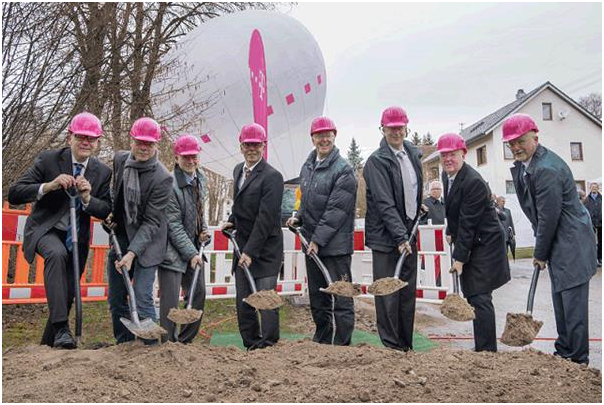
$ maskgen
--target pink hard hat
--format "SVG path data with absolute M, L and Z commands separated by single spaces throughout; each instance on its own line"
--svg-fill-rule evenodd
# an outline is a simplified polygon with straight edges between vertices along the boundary
M 502 138 L 504 142 L 508 142 L 522 136 L 530 131 L 539 132 L 536 124 L 532 118 L 526 114 L 518 113 L 511 116 L 504 121 L 502 129 Z
M 184 134 L 179 137 L 174 144 L 174 153 L 181 156 L 196 155 L 201 151 L 200 145 L 196 137 L 188 134 Z
M 143 117 L 136 120 L 132 126 L 130 133 L 131 137 L 138 140 L 150 142 L 158 142 L 161 138 L 161 130 L 160 126 L 154 119 L 147 117 Z
M 392 106 L 385 109 L 382 114 L 381 122 L 381 126 L 386 127 L 401 127 L 408 124 L 409 120 L 407 114 L 401 107 L 396 106 Z
M 71 133 L 76 134 L 88 136 L 97 138 L 102 135 L 102 128 L 100 120 L 93 114 L 87 112 L 83 112 L 74 116 L 69 125 L 68 129 Z
M 455 133 L 447 133 L 442 135 L 438 139 L 437 146 L 437 150 L 441 153 L 449 152 L 462 149 L 467 154 L 467 150 L 465 140 L 459 135 Z
M 247 125 L 242 128 L 239 137 L 239 143 L 261 143 L 267 140 L 265 129 L 259 124 L 253 123 L 254 124 Z
M 316 133 L 328 131 L 333 131 L 337 135 L 337 129 L 334 122 L 330 118 L 326 117 L 318 117 L 313 120 L 311 125 L 311 129 L 310 133 L 312 135 Z

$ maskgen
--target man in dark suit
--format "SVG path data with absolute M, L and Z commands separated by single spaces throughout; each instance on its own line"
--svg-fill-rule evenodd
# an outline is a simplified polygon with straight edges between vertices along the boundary
M 127 290 L 122 277 L 117 269 L 127 268 L 133 280 L 133 284 L 139 316 L 143 319 L 151 318 L 155 322 L 157 317 L 153 301 L 153 286 L 157 268 L 164 258 L 167 244 L 167 207 L 172 188 L 172 176 L 157 157 L 157 143 L 161 137 L 160 125 L 152 118 L 144 117 L 135 121 L 131 129 L 131 151 L 117 151 L 114 159 L 113 210 L 112 220 L 117 238 L 124 256 L 120 261 L 116 260 L 115 252 L 111 250 L 107 262 L 107 267 L 109 286 L 108 298 L 112 319 L 114 336 L 118 344 L 134 340 L 134 335 L 120 322 L 120 317 L 130 318 L 127 297 Z M 150 345 L 157 341 L 144 341 Z
M 467 151 L 464 139 L 458 134 L 450 133 L 439 136 L 437 147 L 440 153 L 444 171 L 442 175 L 445 194 L 445 206 L 447 222 L 447 232 L 454 246 L 452 256 L 454 261 L 450 272 L 456 271 L 460 278 L 462 290 L 469 304 L 474 308 L 476 317 L 473 322 L 475 351 L 497 351 L 497 343 L 495 313 L 492 301 L 492 291 L 502 286 L 510 280 L 510 274 L 506 251 L 504 232 L 493 203 L 490 189 L 480 174 L 464 162 Z
M 506 199 L 502 196 L 498 196 L 496 200 L 497 202 L 497 208 L 503 215 L 500 216 L 501 222 L 504 229 L 505 234 L 506 248 L 513 249 L 512 246 L 513 239 L 515 236 L 515 229 L 513 220 L 512 215 L 510 209 L 505 208 Z
M 284 188 L 282 175 L 262 158 L 266 144 L 266 134 L 264 128 L 257 124 L 243 126 L 239 137 L 240 149 L 245 161 L 236 166 L 233 173 L 234 183 L 234 201 L 231 216 L 222 229 L 235 227 L 236 231 L 236 240 L 242 255 L 238 262 L 234 258 L 233 263 L 236 285 L 236 303 L 238 323 L 244 345 L 249 351 L 274 345 L 279 340 L 279 315 L 277 309 L 260 311 L 262 321 L 260 326 L 256 310 L 242 301 L 252 292 L 241 267 L 244 263 L 248 265 L 256 284 L 258 290 L 272 290 L 276 288 L 278 274 L 283 260 L 283 236 L 280 223 L 282 198 Z
M 599 185 L 596 181 L 590 184 L 590 194 L 586 196 L 583 202 L 590 215 L 596 236 L 597 244 L 597 263 L 600 268 L 602 264 L 602 196 L 599 190 Z
M 373 281 L 387 277 L 393 277 L 397 261 L 403 252 L 407 254 L 402 268 L 401 279 L 409 283 L 404 288 L 390 295 L 375 297 L 378 333 L 384 346 L 398 350 L 407 351 L 413 349 L 412 342 L 416 296 L 417 262 L 417 252 L 416 243 L 410 244 L 410 232 L 421 208 L 422 188 L 422 172 L 420 160 L 421 154 L 418 148 L 406 140 L 408 119 L 406 112 L 400 107 L 389 107 L 383 111 L 380 128 L 383 136 L 379 148 L 369 157 L 363 170 L 366 186 L 367 209 L 365 223 L 366 244 L 372 251 Z
M 430 182 L 429 191 L 429 196 L 425 199 L 424 199 L 423 203 L 428 209 L 428 213 L 426 217 L 422 220 L 421 224 L 426 225 L 430 219 L 432 225 L 439 225 L 444 224 L 445 215 L 444 202 L 441 197 L 443 193 L 443 187 L 441 182 L 437 180 Z
M 98 149 L 102 128 L 99 119 L 92 114 L 85 112 L 77 115 L 71 121 L 67 138 L 68 147 L 57 150 L 44 151 L 37 156 L 33 164 L 9 190 L 8 199 L 11 204 L 21 204 L 34 202 L 34 207 L 26 222 L 24 233 L 23 249 L 25 257 L 30 264 L 34 261 L 36 253 L 44 258 L 44 282 L 49 310 L 49 315 L 41 342 L 52 347 L 72 349 L 77 346 L 68 327 L 68 317 L 75 295 L 72 257 L 73 249 L 70 231 L 69 198 L 65 189 L 75 186 L 80 196 L 76 208 L 78 236 L 79 270 L 83 274 L 88 254 L 90 234 L 90 216 L 104 219 L 110 213 L 110 187 L 111 173 L 110 168 L 91 155 Z
M 593 227 L 588 211 L 579 200 L 576 189 L 576 184 L 569 167 L 559 156 L 538 143 L 538 128 L 530 116 L 525 114 L 514 114 L 503 123 L 503 141 L 508 143 L 516 161 L 511 171 L 520 206 L 532 224 L 535 236 L 533 264 L 542 270 L 548 267 L 552 286 L 552 297 L 558 335 L 555 345 L 555 355 L 570 359 L 575 362 L 588 364 L 589 360 L 588 321 L 588 304 L 589 282 L 596 270 L 596 244 L 584 242 L 595 239 Z

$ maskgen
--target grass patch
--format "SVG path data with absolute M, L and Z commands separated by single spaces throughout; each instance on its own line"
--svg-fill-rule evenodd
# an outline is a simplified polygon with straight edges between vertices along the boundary
M 522 248 L 516 248 L 516 259 L 528 259 L 533 258 L 534 251 L 534 247 L 524 247 Z M 511 261 L 513 258 L 510 252 L 508 250 L 508 257 Z
M 2 345 L 3 349 L 10 347 L 39 344 L 48 314 L 47 306 L 43 304 L 16 304 L 14 305 L 3 305 Z M 217 300 L 206 300 L 200 333 L 194 342 L 209 343 L 212 333 L 238 333 L 235 303 L 235 299 L 219 299 Z M 112 324 L 107 301 L 83 303 L 83 341 L 86 346 L 102 343 L 114 343 Z M 292 308 L 287 302 L 280 310 L 280 324 L 282 333 L 293 333 L 290 323 Z M 74 332 L 75 312 L 73 308 L 70 315 L 70 326 Z

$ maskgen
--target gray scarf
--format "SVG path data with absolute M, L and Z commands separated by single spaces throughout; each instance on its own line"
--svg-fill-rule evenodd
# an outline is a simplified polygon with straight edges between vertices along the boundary
M 134 160 L 132 154 L 130 153 L 127 158 L 125 164 L 123 175 L 124 205 L 127 223 L 135 225 L 137 221 L 138 207 L 140 203 L 140 191 L 139 174 L 154 169 L 157 163 L 157 152 L 153 157 L 148 160 L 143 162 Z

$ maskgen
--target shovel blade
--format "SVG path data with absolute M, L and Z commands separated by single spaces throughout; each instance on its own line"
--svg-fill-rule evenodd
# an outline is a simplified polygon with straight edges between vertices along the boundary
M 506 316 L 506 324 L 501 338 L 501 342 L 509 346 L 513 346 L 518 347 L 527 345 L 533 342 L 533 341 L 539 332 L 544 322 L 538 321 L 533 319 L 532 315 L 523 313 L 515 314 L 509 312 Z
M 126 318 L 121 317 L 120 320 L 128 330 L 136 336 L 143 339 L 148 339 L 152 340 L 155 339 L 159 340 L 162 334 L 166 334 L 168 332 L 158 325 L 151 319 L 146 319 L 141 321 L 138 325 L 130 320 Z
M 188 324 L 193 323 L 201 319 L 202 314 L 202 310 L 190 309 L 181 309 L 171 308 L 168 315 L 168 319 L 173 322 L 177 324 Z
M 375 296 L 382 296 L 391 294 L 405 287 L 408 283 L 398 278 L 392 277 L 385 277 L 387 278 L 382 278 L 375 281 L 369 286 L 367 291 L 371 294 Z

